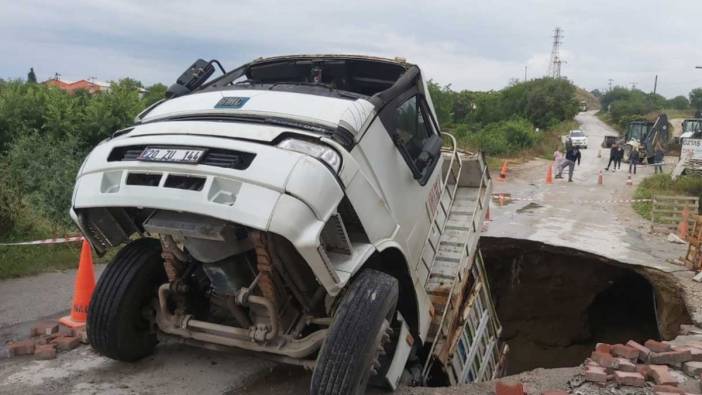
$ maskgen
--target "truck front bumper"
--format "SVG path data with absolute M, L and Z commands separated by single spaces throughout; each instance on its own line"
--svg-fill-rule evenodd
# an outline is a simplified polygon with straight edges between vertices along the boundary
M 168 135 L 127 138 L 98 146 L 86 160 L 77 179 L 73 197 L 71 216 L 90 239 L 90 233 L 78 214 L 81 210 L 95 208 L 147 208 L 192 213 L 220 219 L 263 231 L 275 233 L 288 239 L 308 263 L 320 282 L 331 295 L 339 292 L 339 277 L 324 259 L 320 250 L 320 234 L 325 224 L 343 197 L 343 190 L 330 170 L 318 160 L 305 155 L 276 148 L 272 146 L 233 140 L 188 135 L 187 142 L 189 146 L 236 150 L 257 154 L 250 166 L 243 170 L 201 165 L 135 161 L 107 161 L 113 149 L 120 146 L 164 145 Z M 193 189 L 182 189 L 169 184 L 171 177 L 198 179 L 202 187 Z M 146 185 L 134 183 L 134 175 L 149 175 L 152 181 Z

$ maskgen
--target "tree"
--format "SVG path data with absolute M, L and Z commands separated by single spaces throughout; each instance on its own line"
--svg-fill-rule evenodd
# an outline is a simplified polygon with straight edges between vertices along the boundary
M 31 68 L 30 66 L 30 70 L 27 76 L 27 82 L 30 83 L 37 83 L 37 79 L 35 73 L 32 66 Z
M 689 108 L 689 101 L 687 97 L 681 95 L 673 98 L 667 101 L 667 107 L 668 107 L 679 110 L 684 110 Z
M 690 104 L 690 106 L 699 111 L 702 110 L 702 88 L 697 88 L 692 90 L 689 94 Z
M 595 89 L 589 92 L 594 96 L 594 97 L 599 98 L 603 96 L 602 92 L 598 89 Z
M 165 98 L 167 87 L 163 84 L 157 83 L 146 88 L 146 92 L 143 97 L 142 100 L 145 106 L 149 106 L 154 103 L 160 100 Z

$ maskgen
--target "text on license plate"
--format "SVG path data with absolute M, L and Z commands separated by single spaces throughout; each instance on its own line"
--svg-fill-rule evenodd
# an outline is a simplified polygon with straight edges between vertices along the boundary
M 148 147 L 137 157 L 138 160 L 153 161 L 174 162 L 197 163 L 201 158 L 205 150 L 189 149 L 154 148 Z

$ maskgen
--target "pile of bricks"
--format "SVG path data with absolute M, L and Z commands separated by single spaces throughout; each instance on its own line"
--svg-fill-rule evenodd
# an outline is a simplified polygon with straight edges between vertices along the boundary
M 700 392 L 688 392 L 679 388 L 681 371 L 695 381 L 699 391 L 699 380 L 702 380 L 702 343 L 696 344 L 674 345 L 670 343 L 648 340 L 642 345 L 634 341 L 629 341 L 625 345 L 621 344 L 612 345 L 599 343 L 589 359 L 584 364 L 584 378 L 586 382 L 595 383 L 604 386 L 613 383 L 620 387 L 651 387 L 656 395 L 699 393 Z
M 84 330 L 74 330 L 61 327 L 56 322 L 50 321 L 43 321 L 36 324 L 31 328 L 30 337 L 24 340 L 12 341 L 8 342 L 4 347 L 0 347 L 0 358 L 4 357 L 7 358 L 19 356 L 33 355 L 37 359 L 54 359 L 59 351 L 68 351 L 77 348 L 82 342 L 85 343 Z

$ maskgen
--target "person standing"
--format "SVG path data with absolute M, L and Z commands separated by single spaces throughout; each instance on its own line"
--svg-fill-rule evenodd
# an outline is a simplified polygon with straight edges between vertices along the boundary
M 558 170 L 562 162 L 564 157 L 562 152 L 558 146 L 554 152 L 554 161 L 553 168 L 554 172 Z
M 580 164 L 581 154 L 578 147 L 570 147 L 566 153 L 565 159 L 559 168 L 559 171 L 555 178 L 563 178 L 562 175 L 563 170 L 567 167 L 569 168 L 569 177 L 568 182 L 572 182 L 572 178 L 574 170 L 575 165 L 576 161 L 578 165 Z
M 612 170 L 614 172 L 616 168 L 617 159 L 618 155 L 618 144 L 614 143 L 616 144 L 613 144 L 610 150 L 610 152 L 609 161 L 607 166 L 604 171 L 609 171 L 610 167 L 610 166 L 614 164 L 614 166 Z
M 622 146 L 618 144 L 617 148 L 614 169 L 620 170 L 621 168 L 621 163 L 623 159 L 624 154 L 624 150 Z
M 632 169 L 633 167 L 633 172 L 634 176 L 636 174 L 637 164 L 638 164 L 640 159 L 640 155 L 638 149 L 634 148 L 633 147 L 629 157 L 629 174 L 632 174 Z
M 664 161 L 664 151 L 659 141 L 656 145 L 654 155 L 654 168 L 655 174 L 661 173 L 662 175 L 663 171 L 663 170 L 662 166 Z

